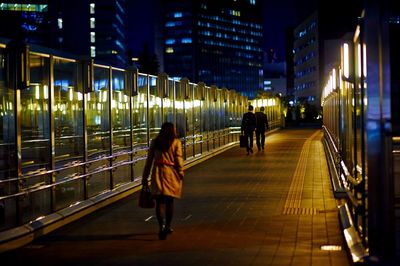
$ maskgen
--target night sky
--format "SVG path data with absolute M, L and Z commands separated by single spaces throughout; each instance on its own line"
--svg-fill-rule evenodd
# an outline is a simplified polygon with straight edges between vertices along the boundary
M 263 46 L 264 50 L 274 49 L 279 62 L 285 60 L 285 33 L 287 28 L 296 26 L 297 22 L 301 20 L 305 16 L 311 13 L 315 5 L 316 0 L 281 0 L 273 1 L 263 0 L 264 22 L 264 42 Z M 148 42 L 151 48 L 154 46 L 154 36 L 152 11 L 155 0 L 128 0 L 128 24 L 127 28 L 128 32 L 128 46 L 133 50 L 134 55 L 138 55 L 142 49 L 144 42 Z

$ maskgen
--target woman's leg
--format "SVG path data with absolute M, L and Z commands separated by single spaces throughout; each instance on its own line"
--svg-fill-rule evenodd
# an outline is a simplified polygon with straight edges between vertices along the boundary
M 173 219 L 174 207 L 174 198 L 172 197 L 167 197 L 165 198 L 166 208 L 166 222 L 165 226 L 167 230 L 172 231 L 171 227 L 172 217 Z
M 164 196 L 158 196 L 156 199 L 156 217 L 159 225 L 160 231 L 163 230 L 164 226 L 164 221 L 166 209 L 165 199 Z

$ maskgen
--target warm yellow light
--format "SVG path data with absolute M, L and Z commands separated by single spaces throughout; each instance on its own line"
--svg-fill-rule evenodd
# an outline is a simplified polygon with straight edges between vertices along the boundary
M 199 100 L 194 100 L 193 103 L 193 108 L 200 107 L 201 105 L 201 101 Z
M 36 85 L 35 88 L 35 97 L 37 100 L 40 99 L 40 94 L 39 85 Z
M 363 44 L 363 63 L 364 77 L 367 77 L 367 51 L 366 44 Z
M 343 73 L 346 78 L 349 78 L 349 47 L 347 43 L 344 43 L 343 48 Z
M 108 91 L 104 90 L 103 92 L 102 90 L 102 95 L 103 93 L 102 98 L 103 102 L 106 102 L 107 100 L 107 95 Z
M 118 101 L 121 102 L 122 102 L 122 93 L 119 91 L 117 91 L 118 95 Z
M 46 85 L 43 86 L 43 91 L 44 99 L 48 99 L 48 86 Z
M 184 108 L 183 101 L 175 101 L 175 108 L 178 109 L 183 109 Z
M 321 250 L 328 251 L 341 251 L 342 249 L 342 247 L 338 245 L 322 245 L 321 248 Z
M 358 65 L 358 76 L 361 77 L 362 75 L 361 76 L 362 72 L 362 68 L 361 53 L 361 45 L 359 44 L 357 45 Z

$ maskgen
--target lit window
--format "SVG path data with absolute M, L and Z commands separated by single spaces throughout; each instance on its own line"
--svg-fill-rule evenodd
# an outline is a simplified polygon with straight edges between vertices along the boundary
M 95 18 L 90 18 L 90 28 L 95 28 Z
M 25 4 L 1 3 L 0 6 L 0 10 L 17 11 L 37 12 L 47 12 L 48 8 L 48 5 L 36 4 Z
M 190 38 L 184 38 L 180 41 L 183 43 L 192 43 L 192 39 Z
M 90 39 L 91 43 L 94 43 L 95 41 L 95 32 L 90 32 Z
M 90 49 L 90 51 L 91 57 L 95 57 L 96 55 L 96 47 L 95 46 L 91 46 Z
M 58 28 L 61 29 L 63 28 L 63 19 L 62 18 L 58 18 L 57 21 Z
M 115 40 L 115 44 L 118 46 L 123 50 L 125 49 L 125 48 L 119 40 Z
M 182 17 L 182 13 L 180 12 L 176 12 L 175 14 L 174 12 L 174 17 L 177 18 L 178 18 Z
M 91 3 L 90 6 L 90 14 L 94 14 L 95 12 L 95 3 Z
M 115 50 L 112 50 L 111 53 L 113 54 L 117 54 L 119 53 Z
M 234 10 L 229 10 L 229 14 L 231 15 L 240 17 L 241 15 L 240 11 Z M 218 21 L 218 18 L 217 19 Z
M 255 5 L 256 4 L 256 0 L 250 0 L 250 4 Z
M 175 39 L 168 39 L 165 41 L 165 45 L 166 44 L 170 45 L 175 43 Z
M 174 49 L 171 47 L 167 47 L 165 52 L 168 53 L 174 53 Z

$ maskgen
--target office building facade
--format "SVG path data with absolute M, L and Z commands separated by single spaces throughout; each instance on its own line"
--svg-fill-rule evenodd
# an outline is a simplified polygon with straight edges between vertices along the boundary
M 39 4 L 32 4 L 27 1 L 6 1 L 0 4 L 0 22 L 4 25 L 11 24 L 11 27 L 1 27 L 0 32 L 0 37 L 11 39 L 19 39 L 30 44 L 35 44 L 67 52 L 79 56 L 83 56 L 92 58 L 101 63 L 109 64 L 119 67 L 123 67 L 127 64 L 126 41 L 126 4 L 125 0 L 69 0 L 56 0 L 54 1 L 44 1 Z
M 331 61 L 330 54 L 335 51 L 326 51 L 325 44 L 331 44 L 325 40 L 333 40 L 342 38 L 348 32 L 355 28 L 357 23 L 357 19 L 361 14 L 361 1 L 357 0 L 350 3 L 344 0 L 339 0 L 335 5 L 324 5 L 324 1 L 318 1 L 318 9 L 301 22 L 294 30 L 293 60 L 294 68 L 294 83 L 293 94 L 296 101 L 309 104 L 316 107 L 317 111 L 321 111 L 321 96 L 323 87 L 325 83 L 324 77 L 325 68 L 330 67 Z M 340 7 L 346 6 L 345 10 Z
M 0 28 L 0 37 L 11 39 L 15 39 L 24 40 L 32 44 L 41 45 L 47 45 L 50 43 L 51 33 L 51 20 L 49 10 L 49 1 L 41 1 L 41 4 L 31 4 L 24 1 L 2 1 L 0 4 L 0 22 L 2 26 Z
M 304 100 L 313 105 L 318 106 L 320 102 L 320 86 L 319 81 L 320 61 L 318 23 L 318 13 L 316 12 L 305 20 L 294 29 L 294 54 L 293 59 L 294 63 L 294 88 L 293 90 L 294 98 L 299 101 Z
M 179 78 L 186 77 L 195 82 L 203 82 L 238 91 L 250 98 L 255 97 L 257 91 L 263 89 L 263 74 L 262 25 L 261 2 L 256 0 L 218 1 L 205 0 L 199 1 L 185 1 L 173 0 L 159 2 L 163 17 L 158 21 L 161 25 L 157 34 L 162 36 L 155 47 L 163 65 L 162 69 L 170 76 Z

